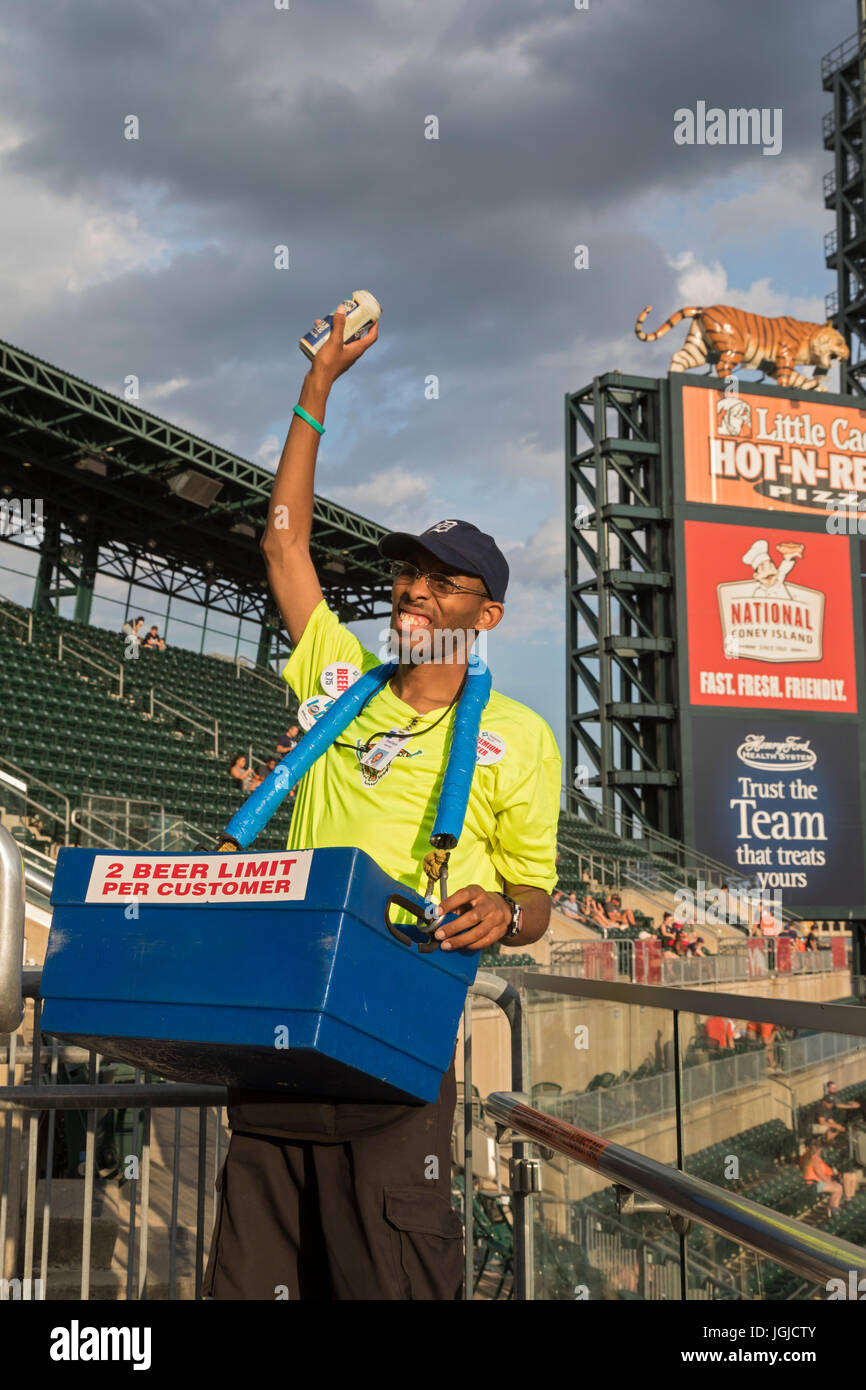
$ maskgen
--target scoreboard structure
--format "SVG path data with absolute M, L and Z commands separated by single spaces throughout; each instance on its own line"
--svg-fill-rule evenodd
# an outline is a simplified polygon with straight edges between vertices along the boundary
M 863 577 L 866 566 L 866 403 L 856 399 L 683 373 L 655 379 L 609 374 L 566 399 L 568 556 L 567 759 L 572 805 L 627 835 L 658 831 L 748 878 L 799 916 L 866 919 L 863 813 L 866 802 L 866 665 Z

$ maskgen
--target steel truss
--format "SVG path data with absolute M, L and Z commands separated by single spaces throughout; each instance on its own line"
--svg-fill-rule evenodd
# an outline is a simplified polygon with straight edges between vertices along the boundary
M 641 824 L 678 839 L 681 835 L 679 793 L 672 543 L 672 486 L 669 461 L 666 382 L 611 373 L 566 398 L 567 622 L 567 777 L 571 807 L 629 835 Z
M 4 496 L 44 499 L 46 521 L 34 605 L 51 611 L 60 596 L 75 595 L 75 619 L 88 622 L 96 574 L 120 578 L 162 594 L 261 624 L 263 644 L 280 628 L 268 591 L 258 546 L 273 485 L 273 474 L 8 344 L 0 342 L 0 469 Z M 390 612 L 390 583 L 377 547 L 386 529 L 316 495 L 310 549 L 327 599 L 343 621 L 374 617 Z M 210 506 L 200 507 L 170 491 L 168 481 L 189 468 L 223 485 Z
M 866 395 L 866 167 L 864 163 L 864 140 L 866 121 L 864 67 L 866 63 L 866 0 L 858 0 L 859 31 L 822 58 L 821 67 L 823 88 L 832 94 L 833 107 L 823 118 L 823 147 L 834 154 L 834 167 L 823 176 L 824 206 L 835 213 L 836 225 L 823 239 L 827 267 L 837 273 L 837 288 L 825 299 L 825 310 L 849 345 L 851 357 L 842 367 L 840 392 L 855 395 Z

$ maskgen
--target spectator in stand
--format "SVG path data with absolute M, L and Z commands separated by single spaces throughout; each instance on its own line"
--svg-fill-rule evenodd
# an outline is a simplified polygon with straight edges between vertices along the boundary
M 145 620 L 143 614 L 134 620 L 127 619 L 122 626 L 122 633 L 126 639 L 131 637 L 135 639 L 136 646 L 140 646 L 142 642 L 142 638 L 141 629 Z
M 237 753 L 232 758 L 229 769 L 229 775 L 240 784 L 244 793 L 248 794 L 261 781 L 252 769 L 247 767 L 246 758 L 242 753 Z
M 299 741 L 300 735 L 298 724 L 293 724 L 288 727 L 285 733 L 279 736 L 276 745 L 277 751 L 281 758 L 287 755 L 296 746 Z
M 799 933 L 790 921 L 783 926 L 779 933 L 779 940 L 785 939 L 794 942 L 799 942 Z
M 838 1099 L 838 1087 L 834 1081 L 829 1080 L 825 1085 L 823 1097 L 821 1103 L 826 1113 L 832 1115 L 835 1110 L 852 1110 L 861 1111 L 863 1104 L 859 1101 L 850 1101 L 846 1102 Z
M 718 1044 L 721 1049 L 732 1049 L 734 1045 L 735 1034 L 734 1023 L 732 1019 L 719 1016 L 714 1016 L 707 1019 L 704 1025 L 705 1036 Z
M 685 958 L 689 953 L 689 944 L 690 934 L 687 928 L 681 925 L 678 928 L 675 924 L 674 935 L 674 953 L 679 958 Z
M 815 952 L 819 950 L 819 939 L 816 931 L 814 922 L 809 924 L 809 929 L 805 937 L 804 948 L 806 952 Z
M 166 650 L 166 643 L 159 635 L 157 625 L 153 624 L 141 643 L 143 648 L 147 649 L 162 650 Z
M 760 918 L 760 927 L 761 935 L 765 938 L 777 938 L 781 931 L 781 926 L 768 908 L 762 910 Z
M 811 1127 L 813 1135 L 820 1135 L 823 1142 L 830 1144 L 834 1142 L 838 1136 L 845 1132 L 843 1125 L 839 1124 L 825 1108 L 822 1102 L 818 1102 L 812 1113 L 812 1122 Z
M 576 892 L 572 891 L 564 903 L 562 903 L 561 908 L 562 914 L 573 920 L 579 919 L 580 913 Z
M 659 937 L 661 944 L 663 953 L 673 954 L 677 935 L 677 933 L 672 913 L 665 912 L 661 923 L 659 927 Z
M 274 771 L 277 765 L 277 759 L 272 756 L 265 761 L 265 776 L 269 775 L 273 771 Z
M 603 905 L 603 911 L 611 923 L 622 926 L 637 926 L 632 909 L 623 909 L 621 905 L 621 896 L 615 892 Z
M 767 1062 L 770 1067 L 775 1066 L 775 1053 L 774 1044 L 777 1028 L 773 1023 L 749 1021 L 747 1027 L 748 1035 L 756 1041 L 761 1041 L 766 1048 Z
M 830 1210 L 835 1211 L 839 1209 L 843 1192 L 840 1174 L 822 1159 L 822 1139 L 816 1139 L 809 1143 L 801 1160 L 801 1168 L 805 1181 L 810 1184 L 817 1184 L 818 1193 L 826 1193 L 829 1197 Z
M 704 943 L 703 938 L 699 936 L 694 931 L 688 935 L 686 942 L 689 955 L 705 957 L 707 953 L 704 948 Z
M 732 912 L 731 896 L 728 884 L 726 882 L 721 885 L 718 897 L 718 904 L 717 909 L 723 921 L 728 924 L 731 920 Z
M 591 925 L 602 931 L 606 934 L 609 929 L 616 928 L 620 925 L 608 918 L 602 906 L 598 901 L 593 899 L 589 904 L 589 911 L 586 915 Z

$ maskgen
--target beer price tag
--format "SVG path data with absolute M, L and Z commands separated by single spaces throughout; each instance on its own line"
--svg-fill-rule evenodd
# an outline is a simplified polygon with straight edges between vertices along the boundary
M 410 734 L 406 731 L 396 730 L 380 738 L 364 755 L 360 760 L 362 764 L 376 771 L 384 769 L 398 755 Z
M 345 662 L 333 662 L 324 668 L 320 676 L 320 683 L 324 692 L 332 697 L 336 697 L 343 693 L 360 678 L 361 672 L 354 664 Z

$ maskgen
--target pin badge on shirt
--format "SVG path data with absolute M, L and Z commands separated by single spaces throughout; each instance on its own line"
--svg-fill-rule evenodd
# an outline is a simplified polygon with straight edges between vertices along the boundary
M 326 695 L 312 695 L 302 702 L 298 710 L 298 722 L 305 732 L 309 731 L 318 720 L 334 702 L 334 697 Z
M 320 683 L 326 694 L 335 697 L 341 695 L 360 678 L 361 672 L 355 665 L 345 662 L 332 662 L 324 668 L 320 676 Z
M 505 754 L 506 748 L 504 739 L 496 733 L 481 730 L 478 737 L 476 763 L 482 765 L 489 765 L 499 762 Z

